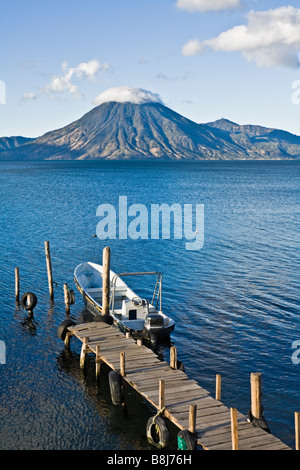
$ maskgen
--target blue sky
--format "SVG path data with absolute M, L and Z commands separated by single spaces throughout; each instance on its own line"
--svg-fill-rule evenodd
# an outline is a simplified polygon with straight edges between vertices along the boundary
M 6 84 L 6 104 L 0 104 L 0 136 L 20 135 L 34 137 L 72 122 L 94 107 L 93 100 L 107 89 L 126 85 L 145 89 L 158 94 L 166 106 L 197 122 L 209 122 L 223 117 L 242 124 L 255 124 L 283 129 L 300 135 L 300 105 L 292 101 L 293 92 L 292 84 L 300 80 L 299 56 L 300 44 L 300 10 L 298 1 L 207 0 L 56 0 L 1 0 L 1 59 L 0 80 Z

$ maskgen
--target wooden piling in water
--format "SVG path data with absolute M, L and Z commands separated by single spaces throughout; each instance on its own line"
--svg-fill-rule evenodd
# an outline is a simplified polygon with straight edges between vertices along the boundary
M 17 266 L 15 269 L 15 301 L 18 302 L 19 302 L 20 291 L 19 286 L 19 269 Z
M 47 268 L 48 282 L 49 288 L 50 300 L 54 300 L 53 282 L 52 271 L 51 259 L 49 241 L 46 241 L 44 242 L 45 246 L 45 251 Z
M 250 379 L 251 389 L 251 413 L 254 418 L 258 420 L 261 418 L 262 404 L 262 378 L 261 373 L 251 373 Z
M 81 347 L 80 362 L 80 368 L 84 368 L 85 363 L 86 355 L 89 350 L 88 348 L 88 344 L 89 338 L 85 337 L 83 340 L 82 349 Z
M 69 314 L 70 312 L 69 296 L 68 291 L 68 287 L 67 283 L 64 283 L 63 290 L 64 288 L 64 300 L 66 309 L 66 313 Z
M 70 348 L 70 342 L 72 335 L 73 337 L 72 333 L 68 332 L 67 332 L 64 340 L 65 348 L 68 349 Z
M 96 379 L 99 379 L 100 375 L 101 362 L 100 353 L 100 344 L 96 345 L 96 356 L 95 360 L 96 366 Z
M 177 369 L 177 348 L 173 346 L 170 349 L 170 367 L 173 369 Z
M 109 314 L 110 288 L 110 256 L 111 252 L 109 247 L 105 247 L 103 250 L 103 263 L 102 284 L 102 315 L 104 316 L 108 316 Z

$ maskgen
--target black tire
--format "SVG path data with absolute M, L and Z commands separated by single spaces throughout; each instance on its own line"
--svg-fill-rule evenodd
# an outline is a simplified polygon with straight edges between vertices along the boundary
M 68 320 L 63 321 L 57 330 L 58 337 L 63 341 L 65 340 L 66 334 L 70 326 L 75 326 L 76 324 L 77 323 L 72 320 L 68 319 Z
M 177 435 L 177 444 L 178 450 L 196 450 L 197 446 L 197 443 L 196 436 L 187 430 L 181 430 Z
M 155 418 L 150 418 L 147 423 L 146 433 L 148 442 L 155 447 L 159 449 L 163 449 L 168 445 L 169 439 L 169 432 L 165 421 L 162 417 L 158 416 Z
M 111 371 L 109 374 L 109 383 L 112 402 L 114 405 L 118 405 L 122 404 L 123 393 L 122 378 L 119 373 L 115 371 Z
M 69 305 L 73 305 L 75 302 L 75 296 L 73 288 L 72 290 L 71 288 L 68 292 L 68 299 Z
M 22 308 L 28 311 L 31 310 L 33 310 L 37 304 L 37 297 L 34 293 L 28 292 L 22 296 L 21 301 L 20 303 Z

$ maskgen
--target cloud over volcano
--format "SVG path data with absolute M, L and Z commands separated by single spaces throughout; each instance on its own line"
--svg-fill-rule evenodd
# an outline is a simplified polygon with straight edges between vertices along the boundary
M 116 102 L 123 103 L 128 102 L 136 104 L 157 103 L 164 104 L 158 94 L 152 92 L 145 89 L 126 86 L 121 86 L 119 87 L 111 88 L 106 90 L 95 98 L 93 102 L 96 106 L 108 102 Z

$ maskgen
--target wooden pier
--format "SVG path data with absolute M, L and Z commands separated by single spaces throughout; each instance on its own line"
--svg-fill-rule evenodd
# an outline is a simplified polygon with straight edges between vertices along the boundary
M 181 430 L 188 430 L 196 435 L 197 444 L 206 450 L 293 450 L 273 435 L 251 424 L 244 415 L 233 408 L 228 408 L 219 400 L 212 397 L 209 392 L 200 386 L 196 381 L 189 378 L 186 373 L 176 368 L 174 358 L 170 358 L 174 367 L 170 366 L 166 361 L 161 361 L 153 351 L 131 337 L 126 336 L 118 329 L 103 322 L 93 322 L 68 327 L 65 343 L 67 347 L 72 336 L 78 338 L 82 343 L 80 366 L 84 367 L 86 354 L 90 352 L 96 354 L 96 374 L 99 375 L 101 362 L 106 363 L 111 369 L 120 373 L 124 381 L 132 387 L 154 407 L 164 417 L 168 419 Z M 217 390 L 220 382 L 218 381 Z

